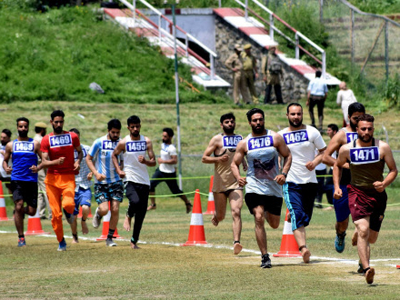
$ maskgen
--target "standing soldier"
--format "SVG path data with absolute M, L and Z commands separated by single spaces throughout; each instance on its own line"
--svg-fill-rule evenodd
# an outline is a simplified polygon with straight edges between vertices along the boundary
M 241 54 L 243 62 L 243 66 L 245 82 L 248 87 L 250 93 L 254 104 L 258 104 L 258 96 L 257 98 L 254 82 L 258 77 L 258 71 L 256 58 L 251 54 L 251 44 L 246 44 L 244 47 L 245 52 L 242 52 Z
M 283 80 L 282 64 L 279 58 L 276 53 L 276 47 L 272 46 L 269 50 L 268 55 L 263 57 L 262 64 L 262 73 L 264 77 L 263 80 L 265 81 L 266 85 L 264 104 L 267 104 L 271 102 L 271 97 L 272 85 L 274 88 L 276 99 L 278 104 L 284 104 L 283 102 L 281 88 L 281 79 Z
M 238 43 L 234 48 L 235 53 L 234 53 L 225 61 L 225 66 L 233 72 L 233 95 L 235 105 L 240 105 L 239 91 L 242 96 L 243 101 L 247 104 L 250 103 L 250 96 L 246 84 L 244 76 L 243 65 L 241 55 L 240 55 L 243 50 Z

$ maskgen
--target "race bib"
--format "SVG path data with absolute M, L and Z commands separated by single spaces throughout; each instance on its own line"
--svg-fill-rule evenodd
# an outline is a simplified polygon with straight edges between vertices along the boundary
M 146 151 L 147 149 L 147 142 L 145 141 L 129 141 L 127 142 L 126 143 L 126 151 L 129 152 L 139 152 Z
M 222 141 L 223 139 L 223 148 L 226 149 L 231 149 L 234 148 L 235 150 L 239 142 L 243 139 L 242 136 L 236 135 L 232 136 L 223 136 Z
M 86 149 L 82 147 L 83 159 L 86 158 L 87 154 L 87 153 Z M 78 153 L 75 149 L 74 151 L 74 159 L 77 160 L 78 158 Z
M 259 137 L 249 138 L 247 143 L 248 149 L 248 151 L 265 148 L 272 147 L 273 145 L 273 137 L 271 136 L 263 136 Z
M 380 156 L 379 147 L 375 146 L 371 146 L 373 147 L 352 148 L 350 150 L 350 160 L 352 164 L 365 164 L 379 162 L 380 158 Z
M 70 134 L 61 134 L 63 135 L 58 135 L 50 136 L 49 138 L 50 146 L 51 148 L 68 146 L 72 146 L 72 139 Z
M 307 130 L 298 130 L 300 131 L 296 131 L 285 133 L 284 132 L 283 137 L 287 145 L 292 144 L 305 142 L 309 140 Z
M 355 132 L 348 132 L 346 133 L 347 143 L 348 143 L 352 142 L 358 138 L 358 134 Z
M 118 143 L 118 141 L 117 141 L 103 140 L 102 143 L 102 150 L 107 151 L 113 151 L 117 145 Z
M 33 152 L 34 150 L 34 143 L 32 142 L 23 141 L 13 142 L 13 152 Z

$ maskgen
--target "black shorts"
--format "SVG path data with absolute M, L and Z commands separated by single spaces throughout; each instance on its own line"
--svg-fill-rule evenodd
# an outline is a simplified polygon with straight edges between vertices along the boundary
M 264 207 L 264 211 L 274 215 L 280 216 L 283 200 L 283 198 L 281 197 L 262 195 L 257 194 L 253 193 L 246 193 L 245 197 L 245 201 L 250 213 L 253 214 L 253 209 L 257 207 L 258 206 L 262 206 Z
M 13 194 L 13 198 L 14 202 L 21 200 L 21 199 L 28 204 L 28 206 L 35 208 L 37 208 L 38 188 L 37 182 L 23 181 L 11 181 L 11 189 Z
M 151 180 L 150 185 L 150 192 L 154 192 L 157 185 L 162 182 L 165 181 L 168 186 L 170 190 L 173 194 L 182 194 L 183 192 L 184 191 L 180 190 L 177 184 L 177 180 L 175 179 L 169 179 L 172 178 L 176 178 L 176 172 L 170 173 L 161 172 L 158 167 L 152 177 L 152 179 L 158 179 L 156 180 Z

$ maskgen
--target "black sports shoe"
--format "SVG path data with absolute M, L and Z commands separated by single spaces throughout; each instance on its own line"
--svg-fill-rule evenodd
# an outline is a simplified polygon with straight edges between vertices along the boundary
M 271 268 L 272 266 L 271 261 L 269 257 L 269 256 L 268 252 L 267 254 L 262 255 L 262 258 L 260 267 L 263 268 Z

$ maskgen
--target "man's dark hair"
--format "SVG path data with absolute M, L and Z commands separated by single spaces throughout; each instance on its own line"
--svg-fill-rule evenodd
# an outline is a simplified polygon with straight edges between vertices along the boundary
M 338 132 L 339 129 L 337 125 L 332 123 L 333 124 L 329 124 L 327 127 L 331 129 L 332 131 L 337 132 Z
M 3 128 L 2 133 L 4 133 L 9 137 L 11 137 L 12 134 L 10 130 L 8 129 L 4 129 Z
M 365 113 L 365 109 L 364 105 L 358 102 L 353 102 L 355 103 L 350 104 L 348 108 L 348 115 L 349 119 L 355 112 L 358 112 Z
M 56 110 L 52 112 L 51 116 L 51 120 L 54 120 L 55 117 L 60 117 L 64 118 L 65 116 L 64 112 L 61 110 Z
M 22 121 L 27 123 L 29 127 L 29 120 L 28 119 L 24 117 L 21 117 L 16 120 L 17 126 L 19 122 Z
M 315 74 L 316 79 L 317 78 L 320 78 L 322 74 L 323 73 L 319 70 L 317 70 Z
M 233 113 L 232 112 L 228 112 L 230 113 L 225 114 L 220 117 L 220 123 L 222 124 L 224 120 L 229 119 L 233 119 L 235 122 L 235 117 Z
M 127 120 L 127 125 L 129 126 L 131 124 L 140 124 L 141 122 L 140 118 L 138 116 L 134 115 L 130 116 Z
M 357 125 L 358 127 L 358 123 L 361 121 L 372 122 L 373 124 L 374 120 L 374 117 L 372 115 L 366 114 L 364 114 L 357 117 Z
M 108 123 L 108 128 L 109 132 L 112 128 L 118 129 L 116 130 L 121 130 L 122 124 L 121 126 L 121 122 L 117 119 L 111 119 Z
M 298 106 L 302 108 L 303 111 L 302 105 L 298 103 L 294 102 L 292 103 L 290 103 L 287 107 L 287 113 L 289 113 L 289 108 L 292 106 Z
M 78 129 L 76 128 L 72 128 L 68 131 L 71 132 L 73 132 L 77 134 L 78 135 L 80 135 L 80 133 Z
M 169 135 L 168 136 L 172 138 L 174 136 L 174 132 L 173 129 L 169 128 L 163 128 L 163 132 L 165 132 Z
M 248 120 L 250 123 L 252 115 L 257 114 L 255 113 L 260 113 L 263 117 L 264 119 L 264 111 L 258 108 L 254 108 L 250 110 L 246 113 L 246 115 Z

